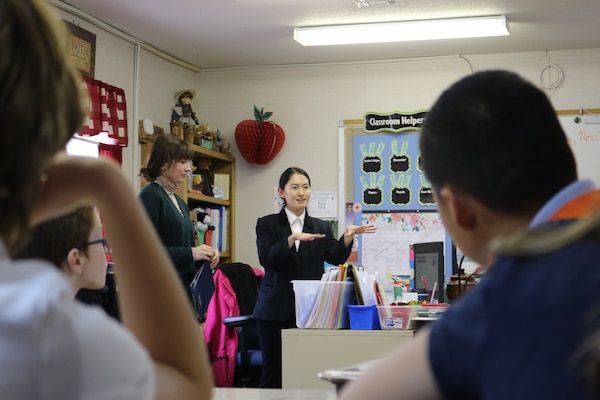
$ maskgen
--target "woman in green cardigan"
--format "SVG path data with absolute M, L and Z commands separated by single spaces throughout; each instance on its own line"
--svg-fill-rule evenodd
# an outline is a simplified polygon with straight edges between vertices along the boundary
M 141 168 L 140 173 L 149 184 L 142 189 L 139 196 L 151 220 L 174 264 L 187 292 L 196 272 L 196 261 L 209 260 L 212 270 L 219 264 L 219 252 L 207 245 L 195 246 L 194 235 L 194 228 L 190 215 L 190 211 L 185 201 L 174 192 L 187 179 L 191 169 L 191 160 L 194 153 L 189 144 L 172 135 L 164 134 L 156 138 L 151 149 L 150 156 L 146 166 Z

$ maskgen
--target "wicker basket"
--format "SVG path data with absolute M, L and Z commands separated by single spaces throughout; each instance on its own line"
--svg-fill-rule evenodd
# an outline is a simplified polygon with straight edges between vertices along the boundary
M 452 302 L 471 290 L 476 286 L 477 282 L 475 275 L 471 274 L 465 274 L 462 269 L 460 280 L 458 274 L 451 275 L 451 278 L 446 287 L 446 294 L 449 302 Z

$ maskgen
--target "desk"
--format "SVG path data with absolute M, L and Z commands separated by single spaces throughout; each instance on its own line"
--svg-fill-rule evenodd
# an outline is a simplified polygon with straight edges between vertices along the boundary
M 379 358 L 386 355 L 392 349 L 411 341 L 413 337 L 413 330 L 328 330 L 306 329 L 283 329 L 282 334 L 282 389 L 331 389 L 334 385 L 318 378 L 318 373 L 324 370 L 346 367 Z
M 233 399 L 238 400 L 336 400 L 336 394 L 332 384 L 329 390 L 310 390 L 306 389 L 302 390 L 292 389 L 262 389 L 240 388 L 214 388 L 213 400 L 229 400 Z

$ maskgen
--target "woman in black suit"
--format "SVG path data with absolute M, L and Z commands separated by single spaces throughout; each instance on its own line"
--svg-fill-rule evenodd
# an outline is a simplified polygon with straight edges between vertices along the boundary
M 278 192 L 285 204 L 280 213 L 258 218 L 256 228 L 258 256 L 265 273 L 253 315 L 257 322 L 258 335 L 263 357 L 262 372 L 259 387 L 270 388 L 281 388 L 282 383 L 281 366 L 281 330 L 295 326 L 295 306 L 291 280 L 320 280 L 324 271 L 324 262 L 335 265 L 345 263 L 350 254 L 355 234 L 376 232 L 374 225 L 348 226 L 338 241 L 334 238 L 331 226 L 328 222 L 308 216 L 306 209 L 310 199 L 311 189 L 310 178 L 302 168 L 290 167 L 283 172 L 280 178 Z

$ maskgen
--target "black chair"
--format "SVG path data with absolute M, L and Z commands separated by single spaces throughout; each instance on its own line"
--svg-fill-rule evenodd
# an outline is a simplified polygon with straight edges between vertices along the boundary
M 228 317 L 224 319 L 225 326 L 232 328 L 236 328 L 238 333 L 238 348 L 236 356 L 236 368 L 234 378 L 234 387 L 240 387 L 257 388 L 260 380 L 262 361 L 262 354 L 258 340 L 257 330 L 255 321 L 250 314 L 237 317 Z
M 120 322 L 120 313 L 117 295 L 117 286 L 113 269 L 114 263 L 109 261 L 106 276 L 106 284 L 104 288 L 96 290 L 88 289 L 80 289 L 77 293 L 75 297 L 78 301 L 88 304 L 96 305 L 102 307 L 107 314 Z

